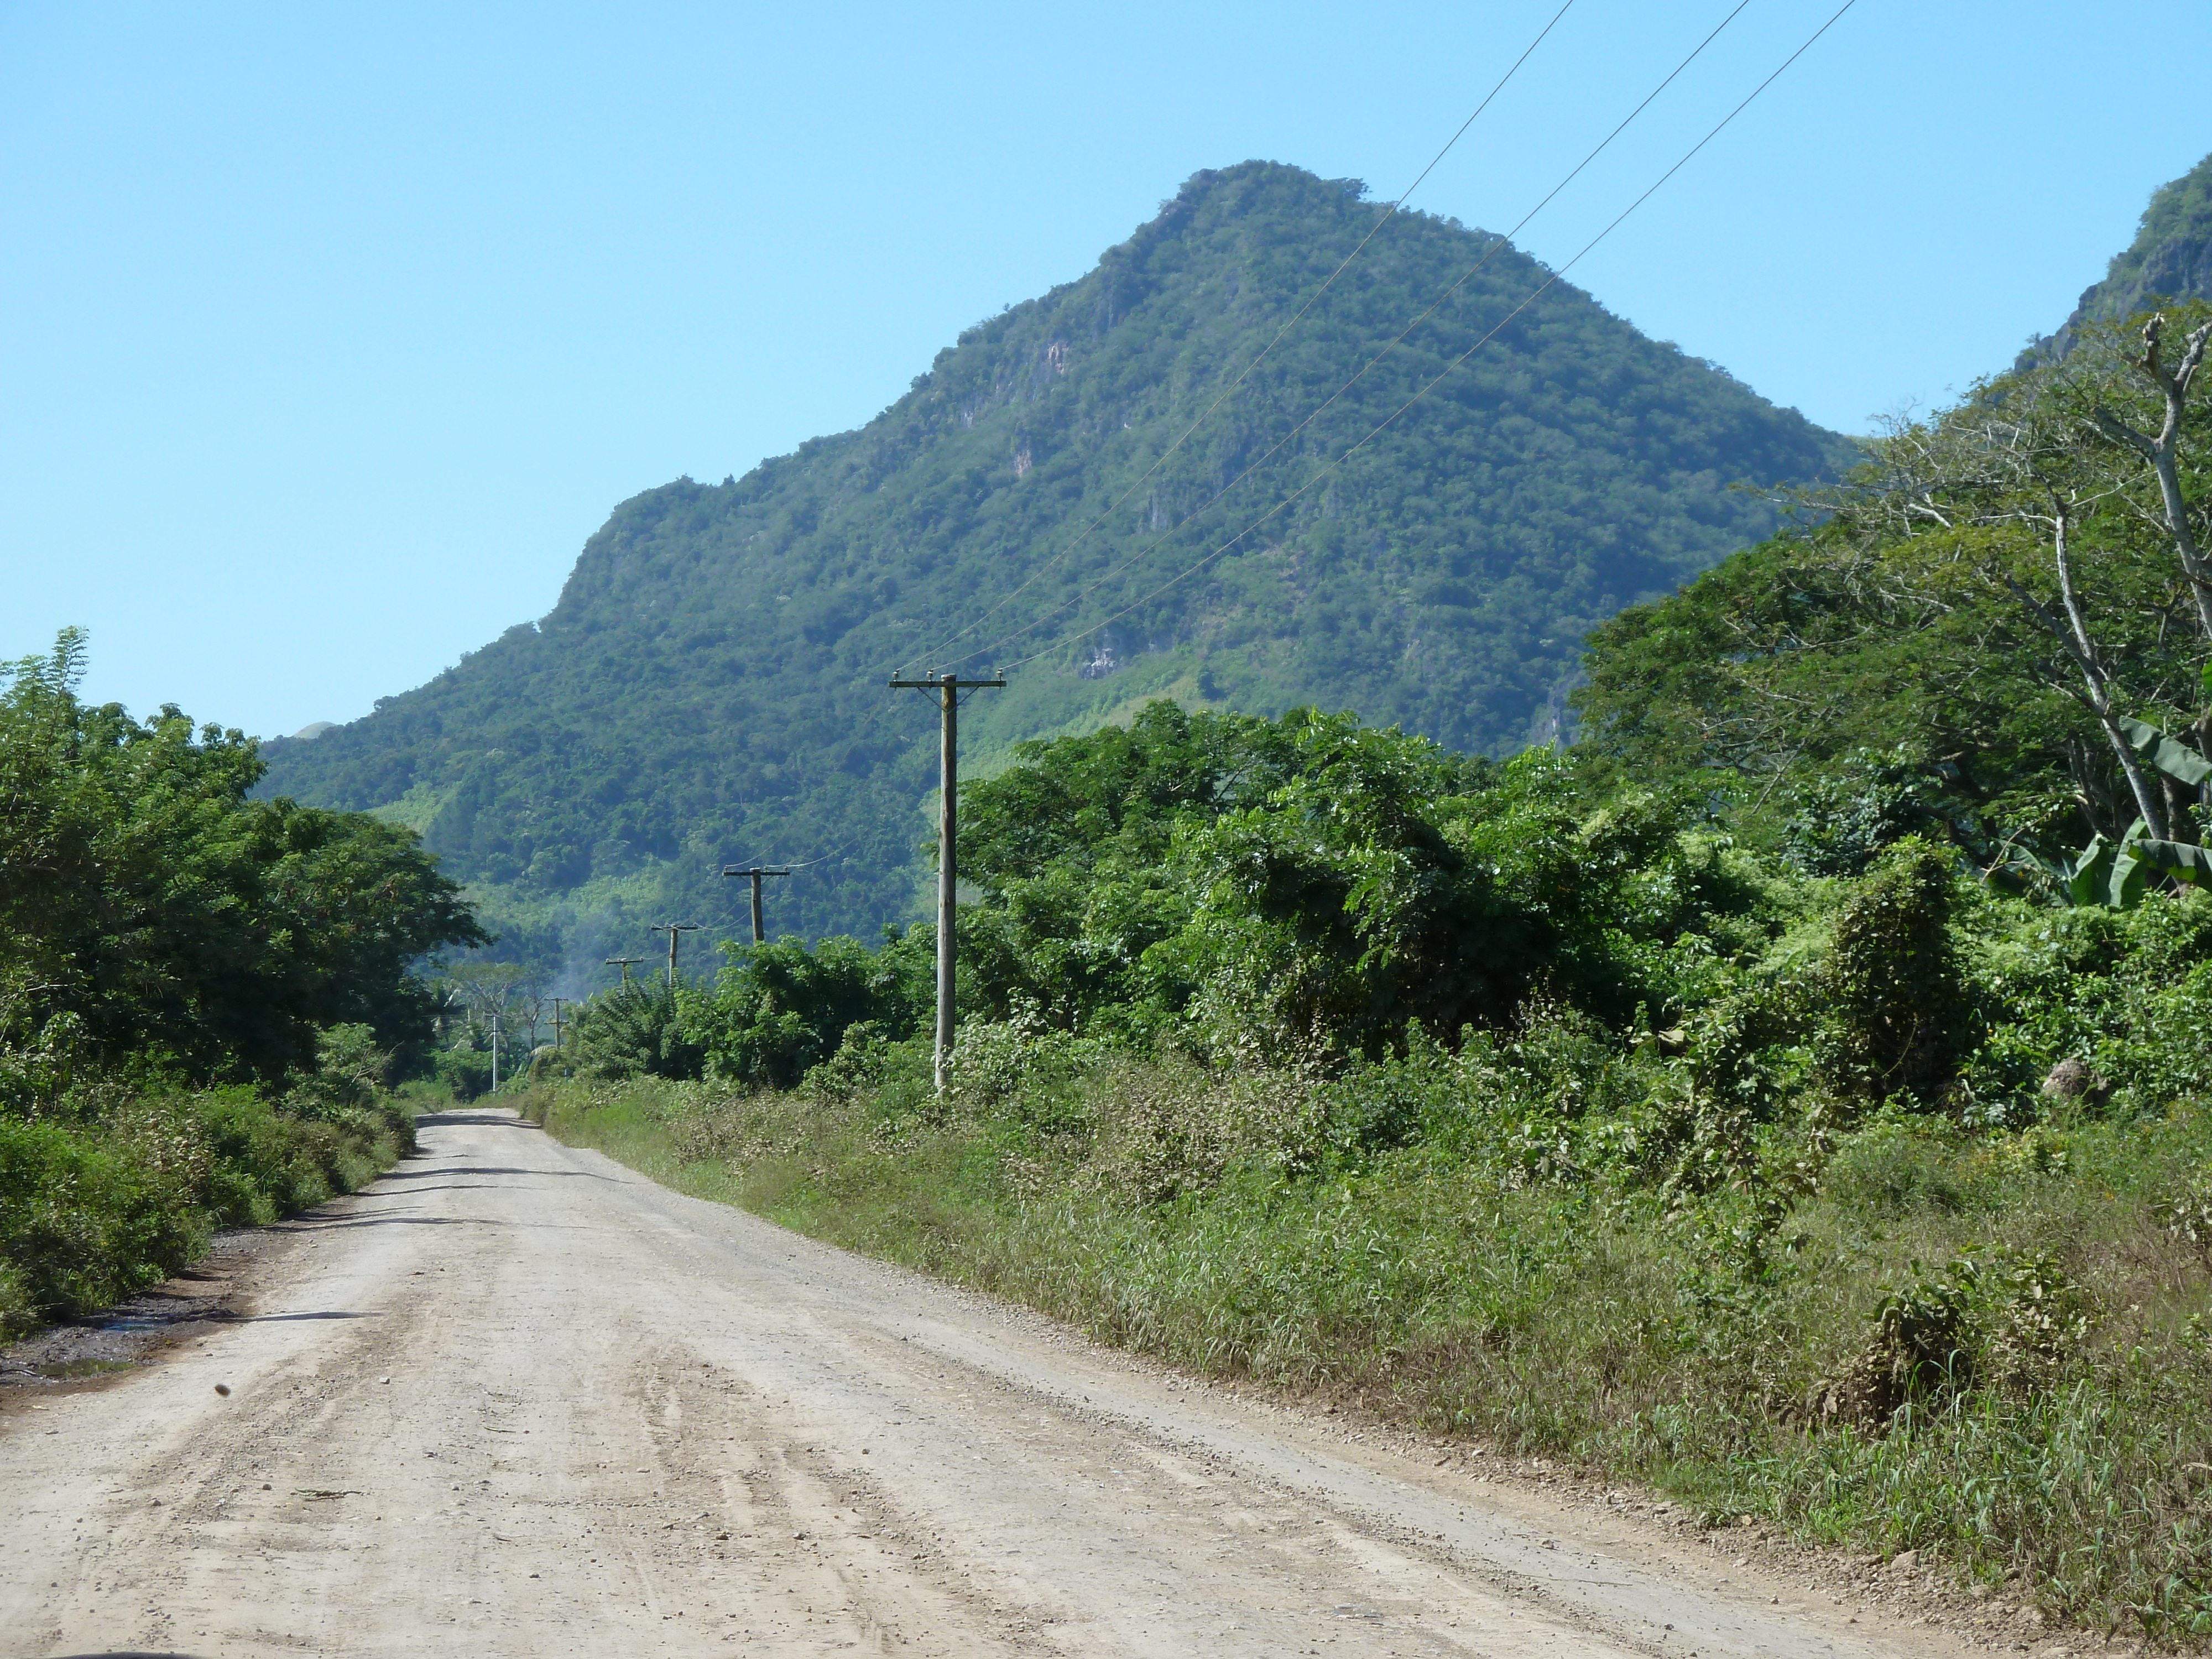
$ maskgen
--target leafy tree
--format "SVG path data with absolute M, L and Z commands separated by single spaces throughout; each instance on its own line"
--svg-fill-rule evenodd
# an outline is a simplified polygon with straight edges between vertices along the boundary
M 577 1049 L 585 1070 L 603 1079 L 646 1075 L 679 1079 L 699 1078 L 706 1050 L 693 1033 L 678 991 L 661 980 L 630 982 L 594 998 L 579 1012 L 576 1024 Z
M 934 1003 L 934 931 L 925 926 L 904 931 L 888 930 L 882 950 L 872 951 L 850 938 L 833 937 L 809 948 L 794 939 L 757 945 L 725 945 L 728 962 L 710 996 L 695 996 L 686 1012 L 686 1027 L 703 1053 L 708 1074 L 758 1085 L 787 1088 L 838 1051 L 849 1030 L 863 1025 L 894 1041 L 932 1027 Z
M 485 939 L 459 893 L 409 831 L 370 817 L 247 798 L 263 769 L 253 742 L 237 732 L 194 726 L 172 706 L 143 724 L 112 705 L 88 708 L 74 695 L 84 659 L 83 635 L 64 632 L 51 656 L 17 662 L 0 704 L 0 935 L 12 967 L 16 1023 L 33 1035 L 60 1018 L 100 1056 L 148 1055 L 194 1077 L 276 1076 L 313 1064 L 319 1028 L 365 1024 L 386 1047 L 422 1041 L 428 1033 L 429 1000 L 412 966 L 432 950 Z
M 1842 905 L 1834 918 L 1832 953 L 1818 982 L 1834 1038 L 1834 1072 L 1856 1092 L 1876 1097 L 1899 1094 L 1929 1102 L 1950 1079 L 1972 1041 L 1972 1011 L 1957 941 L 1951 929 L 1953 859 L 1943 848 L 1910 836 L 1888 848 Z
M 1623 613 L 1593 635 L 1590 682 L 1577 696 L 1590 744 L 1621 768 L 1714 766 L 1782 783 L 1784 801 L 1869 750 L 1920 775 L 1923 822 L 1942 822 L 1986 865 L 2002 864 L 2014 842 L 2062 834 L 2061 815 L 2075 816 L 2073 836 L 2118 840 L 2138 817 L 2152 842 L 2196 840 L 2208 650 L 2212 650 L 2212 588 L 2198 552 L 2203 422 L 2187 400 L 2212 325 L 2191 316 L 2193 330 L 2175 365 L 2160 355 L 2166 322 L 2154 316 L 2130 331 L 2094 328 L 2065 362 L 1996 378 L 1954 408 L 1893 428 L 1845 484 L 1802 496 L 1826 516 L 1727 564 L 1672 598 Z

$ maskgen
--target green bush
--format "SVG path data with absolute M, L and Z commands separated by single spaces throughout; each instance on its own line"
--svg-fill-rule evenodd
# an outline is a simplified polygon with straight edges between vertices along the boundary
M 112 1304 L 170 1274 L 201 1252 L 217 1228 L 266 1223 L 307 1209 L 367 1182 L 415 1144 L 412 1116 L 386 1096 L 343 1109 L 336 1119 L 304 1117 L 270 1102 L 252 1086 L 238 1085 L 214 1091 L 136 1095 L 84 1086 L 38 1118 L 0 1115 L 0 1320 L 16 1331 L 46 1317 L 81 1316 Z
M 0 1248 L 31 1308 L 39 1311 L 82 1312 L 118 1299 L 158 1279 L 205 1244 L 210 1218 L 195 1201 L 205 1152 L 194 1144 L 186 1122 L 174 1119 L 157 1126 L 142 1121 L 130 1132 L 75 1133 L 58 1123 L 0 1121 Z
M 577 1050 L 584 1069 L 600 1079 L 649 1076 L 675 1079 L 698 1078 L 705 1060 L 706 1048 L 687 1024 L 683 998 L 676 989 L 662 981 L 632 982 L 592 999 L 580 1012 L 576 1021 Z
M 489 1091 L 491 1079 L 491 1058 L 489 1053 L 465 1048 L 440 1049 L 433 1059 L 432 1078 L 458 1102 L 467 1103 Z
M 1905 837 L 1882 853 L 1839 908 L 1833 921 L 1829 959 L 1817 983 L 1826 1004 L 1834 1079 L 1850 1092 L 1875 1098 L 1899 1094 L 1931 1103 L 1955 1074 L 1970 1036 L 1971 1010 L 1958 945 L 1949 927 L 1956 854 L 1918 837 Z

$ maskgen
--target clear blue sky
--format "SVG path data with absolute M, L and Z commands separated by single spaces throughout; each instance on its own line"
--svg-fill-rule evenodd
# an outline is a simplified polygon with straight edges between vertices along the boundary
M 684 473 L 713 480 L 876 414 L 968 323 L 1080 274 L 1197 168 L 1264 156 L 1399 192 L 1559 3 L 774 6 L 88 6 L 14 0 L 0 26 L 0 657 L 40 650 L 69 623 L 93 632 L 90 694 L 272 733 L 356 714 L 551 605 L 580 544 L 618 500 Z M 2196 67 L 2212 59 L 2212 6 L 2154 0 L 2125 9 L 2020 0 L 1863 0 L 1755 106 L 1572 276 L 1616 312 L 1832 427 L 1946 397 L 2057 322 L 2130 235 L 2148 193 L 2212 149 Z M 1734 0 L 1581 0 L 1413 203 L 1504 229 L 1734 4 Z M 1557 264 L 1802 40 L 1838 0 L 1753 0 L 1709 52 L 1520 242 Z

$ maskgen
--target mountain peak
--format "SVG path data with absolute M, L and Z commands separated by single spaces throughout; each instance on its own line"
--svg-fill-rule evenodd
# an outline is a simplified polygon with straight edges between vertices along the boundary
M 672 903 L 734 927 L 739 913 L 714 872 L 731 859 L 829 860 L 778 893 L 777 927 L 864 932 L 915 912 L 935 744 L 927 710 L 882 688 L 891 667 L 1014 667 L 1013 684 L 975 706 L 963 728 L 975 767 L 1018 740 L 1114 720 L 1159 695 L 1271 714 L 1302 702 L 1354 709 L 1462 749 L 1504 752 L 1555 729 L 1586 629 L 1626 603 L 1667 590 L 1771 527 L 1771 510 L 1731 483 L 1804 479 L 1836 465 L 1843 442 L 1631 325 L 1499 239 L 1419 212 L 1395 215 L 1287 334 L 1282 331 L 1389 211 L 1352 181 L 1255 160 L 1199 173 L 1086 274 L 963 331 L 882 415 L 714 486 L 683 479 L 633 496 L 591 538 L 540 629 L 512 629 L 435 679 L 312 743 L 277 746 L 266 787 L 307 800 L 379 810 L 411 824 L 479 890 L 513 949 L 591 965 Z

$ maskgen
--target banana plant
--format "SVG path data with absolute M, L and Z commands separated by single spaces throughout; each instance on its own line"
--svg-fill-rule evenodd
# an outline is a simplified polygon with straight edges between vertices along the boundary
M 2156 878 L 2163 878 L 2182 884 L 2212 889 L 2212 851 L 2197 844 L 2149 837 L 2143 820 L 2138 817 L 2118 842 L 2108 842 L 2100 833 L 2069 863 L 2045 866 L 2068 902 L 2076 906 L 2102 905 L 2123 910 L 2139 903 Z M 2124 716 L 2117 722 L 2137 753 L 2164 774 L 2191 787 L 2200 787 L 2212 778 L 2212 763 L 2163 731 L 2144 721 Z

